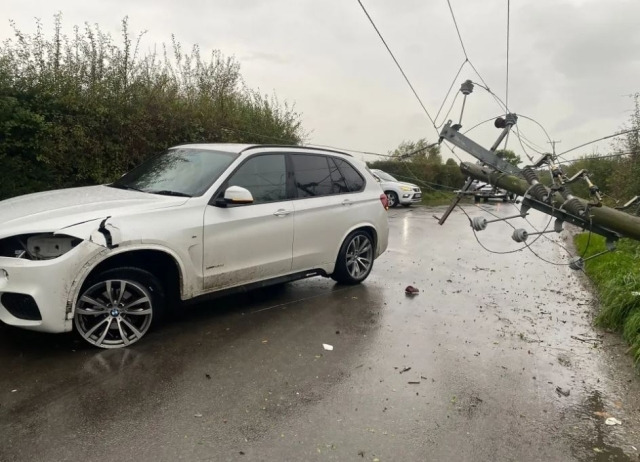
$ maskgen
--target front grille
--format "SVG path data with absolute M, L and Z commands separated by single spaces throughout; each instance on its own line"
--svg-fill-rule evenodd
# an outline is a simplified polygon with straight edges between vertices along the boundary
M 0 298 L 0 302 L 9 312 L 11 314 L 17 318 L 25 320 L 32 320 L 36 321 L 42 319 L 38 306 L 34 299 L 29 295 L 14 293 L 3 293 Z

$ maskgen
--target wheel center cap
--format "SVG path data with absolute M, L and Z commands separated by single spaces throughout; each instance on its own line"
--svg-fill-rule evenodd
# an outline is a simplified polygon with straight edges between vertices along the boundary
M 110 311 L 111 316 L 114 317 L 118 317 L 120 313 L 120 311 L 118 309 L 114 308 Z

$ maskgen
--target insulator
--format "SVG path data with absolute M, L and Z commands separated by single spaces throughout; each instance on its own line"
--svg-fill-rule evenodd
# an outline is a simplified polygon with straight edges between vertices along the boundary
M 494 126 L 499 129 L 502 129 L 506 127 L 506 122 L 504 118 L 500 117 L 497 117 L 494 122 Z
M 570 260 L 569 265 L 570 268 L 574 270 L 582 270 L 584 267 L 584 262 L 583 258 L 578 256 L 579 257 L 574 257 Z
M 524 242 L 528 239 L 529 235 L 529 234 L 525 229 L 521 228 L 519 229 L 515 229 L 512 235 L 512 239 L 515 241 L 519 243 Z
M 524 177 L 529 183 L 530 184 L 534 184 L 539 181 L 537 174 L 534 169 L 530 166 L 527 166 L 523 168 L 521 172 Z
M 546 202 L 549 198 L 549 194 L 545 186 L 539 183 L 537 184 L 536 184 L 530 188 L 530 193 L 533 197 L 542 202 Z
M 563 208 L 570 213 L 576 216 L 581 217 L 586 214 L 586 207 L 576 198 L 572 198 L 567 201 L 563 204 Z
M 515 113 L 508 113 L 505 118 L 505 123 L 508 125 L 515 125 L 517 122 L 518 117 L 517 116 Z
M 486 229 L 487 225 L 487 221 L 485 218 L 481 217 L 474 217 L 472 220 L 472 226 L 475 231 L 481 231 Z
M 474 84 L 471 80 L 467 80 L 461 84 L 460 92 L 464 94 L 462 95 L 468 95 L 472 92 L 474 88 Z

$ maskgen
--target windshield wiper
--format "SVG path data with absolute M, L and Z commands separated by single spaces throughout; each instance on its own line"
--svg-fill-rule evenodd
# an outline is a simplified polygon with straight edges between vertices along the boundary
M 113 183 L 108 185 L 107 186 L 119 189 L 127 190 L 131 190 L 141 192 L 147 192 L 142 190 L 141 189 L 126 185 L 116 184 L 117 183 Z
M 153 194 L 164 195 L 168 196 L 185 197 L 192 197 L 192 195 L 185 193 L 177 191 L 165 190 L 151 190 L 147 191 L 143 191 L 145 192 Z

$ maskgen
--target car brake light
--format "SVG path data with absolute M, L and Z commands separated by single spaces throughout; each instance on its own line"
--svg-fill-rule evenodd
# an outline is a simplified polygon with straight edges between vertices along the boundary
M 388 199 L 385 193 L 380 195 L 380 200 L 382 204 L 386 211 L 387 209 L 388 211 Z

